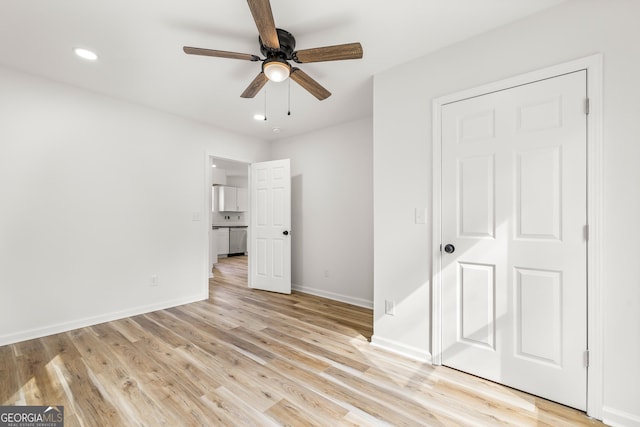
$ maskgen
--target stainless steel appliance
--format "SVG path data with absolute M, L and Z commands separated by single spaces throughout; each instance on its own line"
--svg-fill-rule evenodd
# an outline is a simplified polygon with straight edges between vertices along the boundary
M 247 250 L 247 227 L 233 227 L 229 229 L 229 255 L 233 255 L 240 254 L 244 255 Z

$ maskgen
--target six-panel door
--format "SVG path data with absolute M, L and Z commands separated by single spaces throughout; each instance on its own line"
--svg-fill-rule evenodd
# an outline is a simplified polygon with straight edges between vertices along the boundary
M 251 200 L 250 213 L 251 217 L 249 230 L 251 246 L 249 252 L 250 272 L 249 287 L 283 293 L 291 294 L 291 212 L 290 163 L 289 159 L 272 161 L 252 164 L 250 171 L 250 182 Z
M 581 409 L 586 409 L 586 368 L 583 355 L 586 349 L 586 183 L 586 71 L 581 71 L 445 105 L 442 109 L 442 243 L 455 246 L 454 253 L 442 253 L 442 324 L 443 364 Z

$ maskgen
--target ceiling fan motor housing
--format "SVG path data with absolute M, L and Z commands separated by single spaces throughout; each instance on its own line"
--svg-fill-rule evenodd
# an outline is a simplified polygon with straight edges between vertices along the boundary
M 266 47 L 263 43 L 260 37 L 258 37 L 260 46 L 260 50 L 263 55 L 268 59 L 273 57 L 280 58 L 288 60 L 292 59 L 295 48 L 296 42 L 295 37 L 289 32 L 282 29 L 278 28 L 276 29 L 280 45 L 279 49 L 276 50 Z

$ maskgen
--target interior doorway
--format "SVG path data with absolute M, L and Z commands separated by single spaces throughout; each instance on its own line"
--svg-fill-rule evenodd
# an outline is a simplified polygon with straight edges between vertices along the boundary
M 206 191 L 205 198 L 208 215 L 207 230 L 208 243 L 206 247 L 206 264 L 208 280 L 214 276 L 214 266 L 220 257 L 239 255 L 245 256 L 250 273 L 248 277 L 248 287 L 287 294 L 291 293 L 291 187 L 290 158 L 253 163 L 218 157 L 208 152 L 206 158 Z
M 208 183 L 207 188 L 208 236 L 209 240 L 208 251 L 208 269 L 210 278 L 214 276 L 214 265 L 218 262 L 218 258 L 238 255 L 242 255 L 244 262 L 248 262 L 249 252 L 247 244 L 247 232 L 250 220 L 250 205 L 248 201 L 249 187 L 249 169 L 250 163 L 236 160 L 209 155 L 207 163 Z

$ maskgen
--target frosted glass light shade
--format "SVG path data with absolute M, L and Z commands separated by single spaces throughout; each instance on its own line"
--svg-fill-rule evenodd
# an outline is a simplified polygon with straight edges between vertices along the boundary
M 285 62 L 275 60 L 270 62 L 265 62 L 263 66 L 263 71 L 269 80 L 275 82 L 281 82 L 285 80 L 289 77 L 290 71 L 290 66 Z

